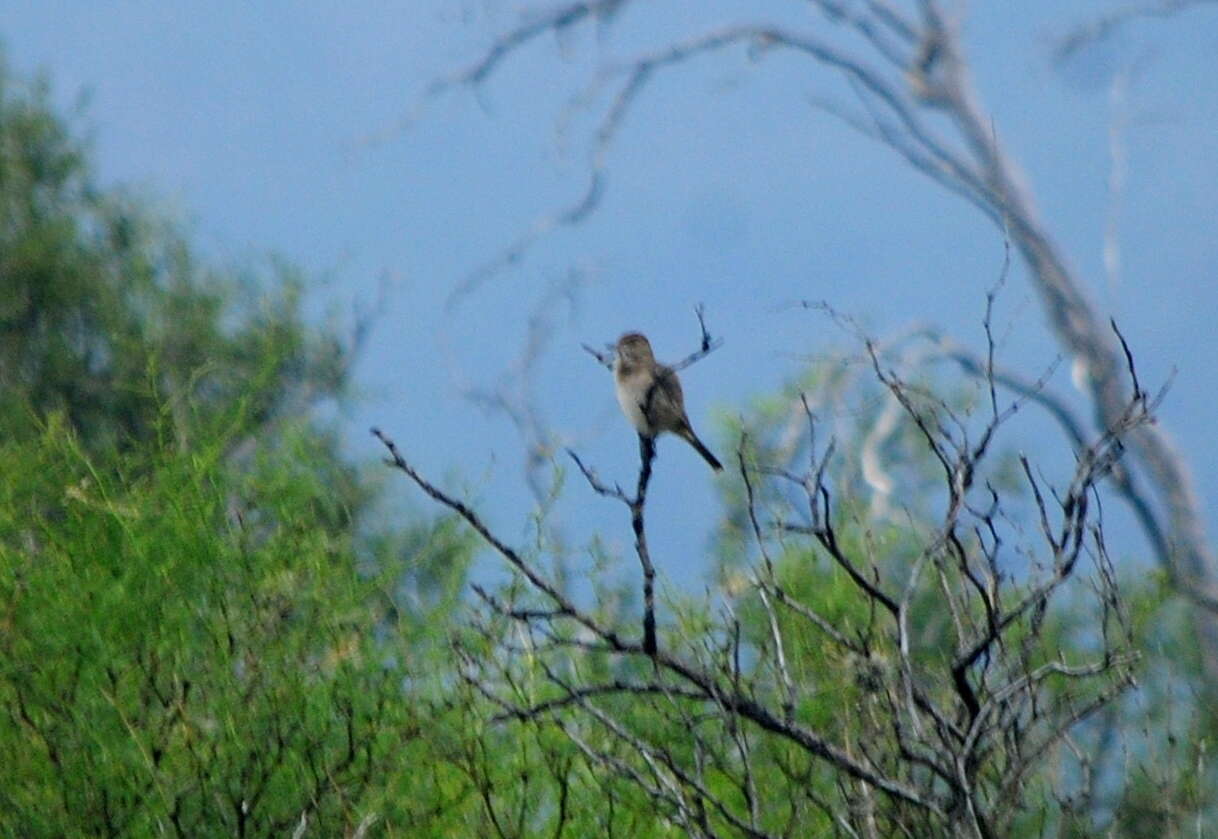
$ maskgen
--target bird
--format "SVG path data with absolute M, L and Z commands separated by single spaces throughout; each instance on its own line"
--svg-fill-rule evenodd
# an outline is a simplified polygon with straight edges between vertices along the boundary
M 722 464 L 701 441 L 693 430 L 685 410 L 681 385 L 674 370 L 656 361 L 649 340 L 640 332 L 628 332 L 620 337 L 616 345 L 616 357 L 614 363 L 615 386 L 617 399 L 625 416 L 643 439 L 651 441 L 662 432 L 671 432 L 688 442 L 716 472 L 723 470 Z

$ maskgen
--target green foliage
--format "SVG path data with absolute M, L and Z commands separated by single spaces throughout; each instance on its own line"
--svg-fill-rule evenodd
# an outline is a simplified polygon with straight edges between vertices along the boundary
M 183 444 L 199 429 L 222 420 L 249 434 L 278 418 L 294 416 L 316 399 L 341 394 L 348 353 L 329 330 L 309 327 L 301 314 L 301 278 L 288 266 L 275 263 L 262 272 L 220 273 L 200 264 L 174 226 L 119 190 L 100 190 L 93 182 L 84 147 L 48 106 L 46 84 L 23 84 L 0 65 L 0 349 L 0 427 L 15 435 L 36 435 L 34 417 L 60 410 L 88 449 L 145 443 L 160 428 L 159 415 L 166 411 L 177 419 L 170 431 Z
M 0 728 L 0 822 L 10 836 L 145 835 L 172 828 L 180 835 L 284 835 L 304 817 L 322 836 L 352 830 L 366 813 L 406 820 L 419 797 L 386 812 L 385 788 L 428 760 L 428 732 L 443 725 L 444 615 L 455 606 L 455 585 L 412 603 L 409 621 L 394 615 L 398 589 L 417 575 L 460 579 L 470 555 L 469 541 L 446 524 L 414 531 L 425 551 L 367 556 L 353 535 L 320 528 L 315 514 L 335 503 L 323 483 L 308 480 L 308 446 L 289 443 L 239 474 L 214 455 L 227 441 L 187 453 L 166 449 L 127 455 L 103 470 L 88 456 L 63 422 L 55 421 L 37 441 L 0 447 L 0 461 L 7 477 L 0 511 L 0 624 L 4 625 L 0 691 L 7 718 Z
M 305 418 L 312 404 L 342 397 L 350 350 L 331 327 L 305 322 L 302 279 L 283 263 L 262 271 L 220 272 L 199 262 L 178 230 L 141 201 L 93 183 L 85 148 L 49 106 L 46 84 L 18 81 L 0 66 L 0 446 L 0 804 L 0 834 L 20 836 L 289 835 L 303 823 L 310 835 L 342 835 L 373 816 L 382 835 L 450 835 L 481 830 L 484 807 L 457 758 L 475 734 L 469 703 L 454 701 L 450 633 L 472 552 L 470 538 L 450 520 L 373 529 L 367 515 L 378 491 L 340 452 L 336 436 Z

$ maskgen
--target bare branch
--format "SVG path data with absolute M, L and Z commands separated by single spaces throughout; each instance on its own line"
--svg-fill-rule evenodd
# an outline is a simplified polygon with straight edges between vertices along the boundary
M 1124 5 L 1085 24 L 1077 26 L 1060 40 L 1054 51 L 1054 59 L 1058 64 L 1066 61 L 1088 45 L 1106 39 L 1123 26 L 1139 18 L 1168 18 L 1195 7 L 1211 4 L 1216 0 L 1156 0 L 1156 2 Z

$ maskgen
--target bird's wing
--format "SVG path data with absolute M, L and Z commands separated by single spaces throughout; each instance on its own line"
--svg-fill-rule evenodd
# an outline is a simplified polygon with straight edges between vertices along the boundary
M 684 415 L 682 386 L 676 373 L 671 368 L 661 367 L 657 378 L 658 386 L 654 400 L 663 402 L 659 406 L 664 416 L 672 416 L 674 419 Z

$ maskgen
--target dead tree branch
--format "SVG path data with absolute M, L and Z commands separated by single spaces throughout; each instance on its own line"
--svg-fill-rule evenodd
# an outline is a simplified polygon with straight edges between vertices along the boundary
M 604 482 L 573 453 L 569 453 L 593 490 L 628 507 L 644 578 L 644 635 L 637 642 L 597 605 L 585 607 L 548 580 L 537 559 L 524 556 L 490 531 L 476 512 L 423 478 L 385 434 L 373 431 L 389 453 L 388 464 L 405 474 L 430 497 L 465 520 L 520 577 L 502 593 L 475 588 L 486 615 L 475 625 L 489 652 L 459 648 L 463 679 L 492 706 L 492 722 L 554 729 L 567 737 L 589 765 L 639 788 L 692 835 L 773 836 L 775 806 L 761 778 L 786 777 L 804 786 L 837 792 L 803 803 L 856 835 L 957 835 L 989 839 L 1003 834 L 1029 778 L 1079 723 L 1107 705 L 1132 683 L 1137 656 L 1103 541 L 1098 488 L 1118 467 L 1127 439 L 1152 420 L 1157 401 L 1142 391 L 1130 353 L 1126 365 L 1133 392 L 1116 424 L 1078 448 L 1073 472 L 1058 491 L 1022 460 L 1037 528 L 1027 533 L 1009 523 L 1001 494 L 982 477 L 997 437 L 1028 393 L 1008 403 L 1000 394 L 992 347 L 980 369 L 991 395 L 988 416 L 978 424 L 932 392 L 895 374 L 875 342 L 866 342 L 875 380 L 898 401 L 922 456 L 937 468 L 940 496 L 931 526 L 911 528 L 893 556 L 875 550 L 867 535 L 834 507 L 834 443 L 817 453 L 814 414 L 805 406 L 811 452 L 803 475 L 758 464 L 763 451 L 747 436 L 737 449 L 746 525 L 759 556 L 748 587 L 724 600 L 723 617 L 688 637 L 674 631 L 662 646 L 656 638 L 654 576 L 643 515 L 655 448 L 644 446 L 635 494 Z M 1078 602 L 1064 599 L 1064 591 L 1093 593 L 1100 617 L 1092 639 L 1068 650 L 1049 628 Z M 785 514 L 771 527 L 761 505 L 778 502 L 777 485 L 797 487 L 810 526 L 791 524 Z M 858 693 L 854 702 L 824 702 L 821 682 Z M 813 663 L 825 655 L 856 672 L 843 684 L 837 670 Z M 818 589 L 836 575 L 847 587 L 831 596 Z M 933 629 L 947 613 L 947 635 Z M 837 571 L 816 567 L 820 555 Z M 1081 586 L 1087 563 L 1096 570 Z
M 530 247 L 555 227 L 579 223 L 598 206 L 606 185 L 606 157 L 618 130 L 647 86 L 663 71 L 707 55 L 744 47 L 755 60 L 779 50 L 801 56 L 845 78 L 862 108 L 861 114 L 833 105 L 832 112 L 897 153 L 913 168 L 976 207 L 1000 229 L 1027 266 L 1049 326 L 1076 368 L 1083 370 L 1092 407 L 1091 434 L 1118 426 L 1130 397 L 1119 346 L 1041 218 L 1020 167 L 1000 143 L 991 118 L 975 88 L 960 36 L 960 25 L 938 0 L 910 2 L 814 0 L 809 4 L 831 23 L 861 36 L 864 47 L 840 47 L 831 31 L 811 33 L 765 23 L 749 23 L 713 28 L 640 55 L 606 72 L 620 84 L 594 135 L 586 189 L 569 207 L 539 219 L 497 258 L 470 277 L 460 290 L 467 291 L 496 271 L 521 259 Z M 1178 590 L 1195 603 L 1195 622 L 1209 684 L 1218 686 L 1218 561 L 1205 530 L 1202 509 L 1188 466 L 1160 426 L 1147 424 L 1134 429 L 1124 441 L 1130 451 L 1124 468 L 1146 480 L 1146 490 L 1135 490 L 1130 476 L 1123 497 L 1132 507 Z M 436 84 L 436 91 L 483 82 L 510 55 L 537 38 L 597 16 L 609 17 L 631 4 L 626 0 L 567 4 L 532 16 L 500 37 L 470 67 Z M 1118 10 L 1092 26 L 1086 36 L 1071 35 L 1068 45 L 1099 37 L 1132 17 L 1175 13 L 1210 0 L 1166 0 Z

